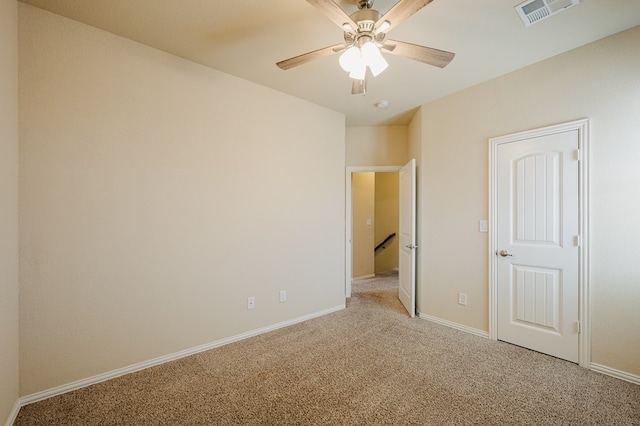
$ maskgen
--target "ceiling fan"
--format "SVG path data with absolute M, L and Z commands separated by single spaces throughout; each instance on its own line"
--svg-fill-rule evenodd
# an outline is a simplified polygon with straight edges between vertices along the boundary
M 434 0 L 400 0 L 384 15 L 373 8 L 373 0 L 357 0 L 358 11 L 349 16 L 332 0 L 306 0 L 324 14 L 344 31 L 344 43 L 333 45 L 284 60 L 277 63 L 278 68 L 286 70 L 332 54 L 343 52 L 339 61 L 342 68 L 347 71 L 352 79 L 352 94 L 366 94 L 367 68 L 374 77 L 380 74 L 388 65 L 380 51 L 404 57 L 442 68 L 449 64 L 454 57 L 454 53 L 395 40 L 387 40 L 385 34 Z

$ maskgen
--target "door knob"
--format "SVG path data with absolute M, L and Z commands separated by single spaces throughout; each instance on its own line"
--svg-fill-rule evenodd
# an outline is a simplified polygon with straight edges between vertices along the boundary
M 509 253 L 505 250 L 501 250 L 499 253 L 500 256 L 505 257 L 512 257 L 513 255 Z

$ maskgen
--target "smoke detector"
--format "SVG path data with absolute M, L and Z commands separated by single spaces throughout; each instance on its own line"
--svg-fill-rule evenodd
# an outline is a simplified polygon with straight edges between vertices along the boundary
M 514 7 L 523 22 L 527 27 L 578 4 L 579 4 L 581 0 L 528 0 Z

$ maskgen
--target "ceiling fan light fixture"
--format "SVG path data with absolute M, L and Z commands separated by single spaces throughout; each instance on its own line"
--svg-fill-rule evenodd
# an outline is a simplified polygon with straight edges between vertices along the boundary
M 386 20 L 377 28 L 376 32 L 379 33 L 384 33 L 390 28 L 391 24 L 388 20 Z
M 387 62 L 382 55 L 378 47 L 372 42 L 365 42 L 361 48 L 363 60 L 369 67 L 373 75 L 377 76 L 385 70 L 388 66 Z
M 339 56 L 339 63 L 343 70 L 347 72 L 351 72 L 355 68 L 357 67 L 360 62 L 362 62 L 361 53 L 359 48 L 355 46 L 352 46 Z
M 360 60 L 360 61 L 351 71 L 349 75 L 349 77 L 355 80 L 364 80 L 366 75 L 367 64 L 362 60 Z
M 368 64 L 369 67 L 374 77 L 376 77 L 384 71 L 388 66 L 388 64 L 386 60 L 381 56 L 380 57 L 375 60 L 375 61 Z
M 351 24 L 344 22 L 342 25 L 343 30 L 348 33 L 352 33 L 356 31 L 355 30 L 351 25 Z
M 380 54 L 379 50 L 372 41 L 367 41 L 362 45 L 360 49 L 362 53 L 362 57 L 366 60 L 364 61 L 367 62 L 371 59 L 375 58 L 376 56 Z

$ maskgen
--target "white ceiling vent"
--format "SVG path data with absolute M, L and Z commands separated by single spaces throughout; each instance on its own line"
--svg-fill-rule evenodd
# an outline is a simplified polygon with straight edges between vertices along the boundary
M 514 7 L 518 14 L 527 27 L 535 23 L 545 19 L 570 7 L 577 5 L 582 0 L 528 0 Z

